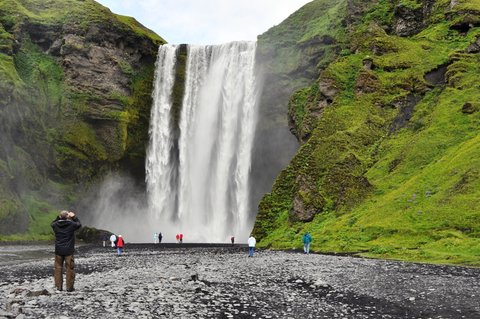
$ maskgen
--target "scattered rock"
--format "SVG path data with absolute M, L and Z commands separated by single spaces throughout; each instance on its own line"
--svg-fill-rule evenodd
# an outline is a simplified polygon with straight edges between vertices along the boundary
M 363 65 L 365 70 L 373 70 L 374 68 L 373 59 L 369 56 L 368 56 L 363 59 Z
M 318 281 L 315 281 L 313 285 L 320 288 L 331 288 L 331 286 L 327 283 L 324 281 L 320 279 L 316 280 Z
M 475 42 L 474 42 L 466 49 L 467 53 L 480 53 L 480 37 L 478 37 Z
M 480 109 L 480 104 L 473 103 L 469 102 L 468 102 L 464 104 L 462 108 L 462 113 L 467 114 L 472 114 L 479 111 Z
M 117 259 L 114 252 L 108 253 L 101 249 L 94 249 L 77 257 L 77 274 L 74 295 L 64 292 L 54 293 L 51 275 L 51 258 L 12 266 L 0 266 L 0 279 L 4 284 L 0 290 L 0 317 L 13 318 L 22 314 L 27 318 L 79 318 L 110 317 L 213 318 L 221 317 L 260 318 L 421 318 L 425 317 L 451 318 L 458 314 L 457 309 L 470 317 L 477 317 L 480 313 L 476 295 L 480 287 L 480 269 L 426 265 L 313 254 L 309 255 L 271 251 L 264 251 L 253 260 L 246 258 L 246 248 L 213 248 L 169 249 L 150 251 L 130 249 L 128 258 Z M 190 270 L 178 265 L 190 264 Z M 27 286 L 21 286 L 25 279 L 29 281 Z M 449 287 L 450 294 L 445 294 L 445 287 Z M 202 272 L 202 282 L 198 277 Z M 200 270 L 192 273 L 191 269 Z
M 50 296 L 50 293 L 45 289 L 41 289 L 43 290 L 35 291 L 30 291 L 25 295 L 28 297 L 35 297 L 43 295 L 48 296 Z
M 14 316 L 14 314 L 13 313 L 4 311 L 5 310 L 0 309 L 0 317 L 9 318 L 13 318 Z

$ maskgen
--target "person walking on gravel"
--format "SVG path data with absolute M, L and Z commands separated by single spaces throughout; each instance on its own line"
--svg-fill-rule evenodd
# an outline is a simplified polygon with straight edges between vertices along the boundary
M 116 242 L 117 252 L 118 257 L 119 255 L 120 257 L 123 252 L 124 246 L 124 241 L 122 235 L 118 235 L 117 244 Z
M 117 238 L 115 234 L 112 234 L 110 237 L 111 247 L 114 248 L 116 247 L 115 243 L 117 240 Z
M 160 244 L 162 241 L 163 236 L 161 232 L 159 232 L 158 236 L 158 240 Z
M 61 211 L 60 215 L 50 224 L 55 234 L 55 251 L 54 276 L 55 288 L 61 292 L 63 289 L 63 269 L 64 263 L 66 270 L 66 290 L 69 292 L 74 291 L 74 282 L 75 278 L 74 263 L 74 254 L 75 238 L 74 234 L 81 226 L 80 220 L 76 217 L 75 213 L 66 211 Z
M 108 240 L 108 235 L 106 234 L 104 234 L 102 238 L 103 243 L 103 247 L 106 247 L 106 243 Z
M 312 241 L 312 238 L 308 231 L 306 232 L 303 237 L 304 251 L 305 254 L 309 254 L 310 249 L 310 245 Z
M 254 235 L 250 235 L 250 237 L 248 239 L 249 253 L 249 257 L 253 257 L 256 243 L 256 239 L 252 236 Z

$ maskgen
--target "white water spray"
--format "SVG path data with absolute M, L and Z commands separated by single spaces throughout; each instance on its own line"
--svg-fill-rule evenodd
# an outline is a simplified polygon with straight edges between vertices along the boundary
M 154 89 L 153 95 L 154 105 L 151 112 L 151 123 L 149 132 L 150 136 L 150 141 L 146 163 L 146 179 L 150 196 L 149 206 L 153 211 L 157 212 L 161 215 L 166 215 L 174 209 L 169 198 L 174 195 L 174 190 L 170 185 L 174 168 L 171 153 L 173 142 L 173 138 L 170 127 L 171 95 L 175 79 L 176 46 L 166 44 L 159 48 L 156 66 Z
M 150 128 L 150 144 L 147 154 L 146 168 L 150 218 L 156 221 L 157 229 L 164 228 L 163 233 L 172 238 L 175 233 L 183 233 L 188 242 L 225 242 L 232 235 L 241 240 L 246 239 L 251 228 L 249 205 L 249 174 L 256 117 L 257 91 L 254 68 L 256 44 L 251 42 L 235 42 L 216 46 L 188 46 L 185 87 L 179 124 L 179 134 L 176 135 L 171 115 L 172 105 L 171 96 L 174 83 L 175 57 L 176 47 L 169 45 L 160 46 L 157 64 L 155 86 Z

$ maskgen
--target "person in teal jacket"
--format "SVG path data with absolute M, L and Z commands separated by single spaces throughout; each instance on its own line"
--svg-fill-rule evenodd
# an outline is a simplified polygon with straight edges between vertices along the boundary
M 306 232 L 303 237 L 304 251 L 305 254 L 308 254 L 310 249 L 310 245 L 312 240 L 311 234 L 310 236 L 309 232 Z

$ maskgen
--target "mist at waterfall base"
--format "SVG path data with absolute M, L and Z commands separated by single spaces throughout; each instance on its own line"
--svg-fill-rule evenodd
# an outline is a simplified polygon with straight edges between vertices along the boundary
M 209 46 L 187 46 L 184 91 L 181 105 L 175 105 L 172 96 L 176 84 L 177 57 L 180 46 L 164 44 L 159 49 L 157 61 L 149 132 L 150 138 L 146 162 L 146 193 L 144 197 L 135 190 L 125 190 L 127 181 L 124 177 L 112 176 L 105 180 L 98 195 L 99 200 L 94 205 L 94 226 L 103 229 L 107 229 L 124 236 L 127 242 L 153 242 L 153 234 L 162 232 L 164 242 L 174 242 L 176 233 L 184 234 L 184 242 L 229 242 L 231 236 L 235 236 L 237 242 L 245 242 L 253 226 L 255 212 L 251 212 L 250 191 L 250 172 L 252 153 L 257 117 L 257 102 L 260 90 L 255 68 L 256 42 L 233 42 L 228 44 Z
M 96 189 L 92 189 L 92 194 L 86 199 L 91 203 L 86 203 L 82 206 L 87 207 L 83 213 L 79 212 L 78 216 L 83 225 L 96 227 L 97 228 L 107 230 L 123 237 L 126 242 L 153 242 L 153 232 L 163 231 L 163 226 L 154 224 L 148 218 L 148 206 L 145 191 L 136 182 L 132 177 L 124 175 L 109 174 Z

